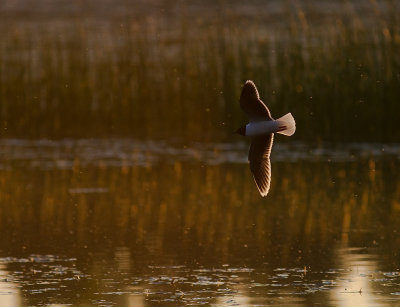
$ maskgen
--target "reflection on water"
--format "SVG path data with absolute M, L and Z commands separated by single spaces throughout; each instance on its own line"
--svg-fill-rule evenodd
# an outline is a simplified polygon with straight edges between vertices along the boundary
M 6 270 L 6 265 L 0 261 L 0 306 L 20 306 L 21 303 L 20 296 L 17 285 L 7 278 L 12 274 L 12 273 Z
M 211 165 L 231 163 L 243 163 L 247 161 L 246 151 L 249 146 L 245 143 L 198 143 L 194 142 L 189 145 L 178 142 L 156 141 L 140 141 L 129 139 L 94 139 L 40 140 L 0 139 L 0 169 L 11 163 L 32 167 L 47 168 L 70 169 L 76 163 L 85 166 L 93 165 L 138 167 L 139 166 L 149 166 L 162 160 L 169 164 L 178 161 L 199 161 Z M 308 161 L 313 162 L 354 162 L 360 159 L 374 159 L 384 157 L 389 157 L 400 160 L 400 145 L 394 144 L 351 143 L 338 146 L 330 146 L 316 147 L 297 142 L 291 142 L 287 143 L 277 142 L 272 153 L 273 161 L 290 162 Z
M 380 275 L 382 277 L 383 273 L 378 270 L 379 267 L 377 261 L 378 257 L 358 250 L 344 249 L 346 250 L 338 250 L 338 258 L 340 265 L 346 269 L 346 273 L 344 275 L 338 282 L 339 287 L 335 293 L 335 298 L 344 304 L 348 306 L 352 305 L 357 306 L 365 306 L 375 304 L 379 304 L 379 299 L 380 292 L 373 289 L 371 284 L 374 276 Z
M 273 175 L 270 195 L 261 199 L 253 184 L 246 160 L 246 144 L 187 144 L 122 140 L 35 141 L 1 140 L 0 147 L 0 266 L 0 306 L 86 305 L 149 306 L 160 304 L 164 306 L 200 305 L 233 306 L 280 304 L 299 306 L 325 304 L 342 306 L 400 304 L 399 285 L 400 177 L 398 173 L 400 149 L 395 145 L 351 144 L 339 147 L 312 148 L 301 144 L 276 144 L 272 158 Z
M 47 256 L 41 256 L 42 261 L 20 258 L 1 259 L 2 264 L 8 265 L 11 269 L 8 275 L 13 279 L 3 283 L 9 290 L 0 297 L 5 306 L 20 306 L 21 296 L 35 306 L 53 303 L 62 302 L 66 305 L 82 303 L 97 305 L 147 306 L 158 303 L 174 305 L 206 305 L 213 304 L 219 306 L 282 304 L 300 306 L 328 302 L 332 305 L 347 306 L 367 306 L 387 304 L 399 301 L 397 289 L 400 281 L 399 272 L 384 272 L 380 270 L 376 255 L 368 256 L 366 249 L 362 257 L 353 249 L 341 250 L 339 267 L 321 270 L 296 267 L 289 268 L 275 267 L 269 263 L 260 264 L 254 268 L 242 267 L 231 267 L 227 264 L 206 268 L 201 265 L 139 265 L 125 268 L 123 262 L 130 261 L 130 252 L 122 247 L 123 260 L 117 258 L 120 251 L 116 251 L 113 258 L 103 254 L 95 256 L 90 263 L 83 264 L 67 259 L 57 259 Z M 86 273 L 80 272 L 76 266 L 85 266 Z M 12 283 L 19 281 L 20 294 Z M 348 260 L 344 254 L 351 255 Z

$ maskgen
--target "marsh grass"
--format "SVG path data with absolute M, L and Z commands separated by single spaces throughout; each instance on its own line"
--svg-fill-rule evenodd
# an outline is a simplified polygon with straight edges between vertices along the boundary
M 396 128 L 400 97 L 400 32 L 398 19 L 394 18 L 397 9 L 394 5 L 384 12 L 371 5 L 369 18 L 365 20 L 343 4 L 343 14 L 334 17 L 331 22 L 322 23 L 310 8 L 287 9 L 284 17 L 287 22 L 271 28 L 258 21 L 240 20 L 233 13 L 211 23 L 200 19 L 192 20 L 181 18 L 169 25 L 168 20 L 146 19 L 139 21 L 128 18 L 102 24 L 90 23 L 77 19 L 52 27 L 52 23 L 30 22 L 28 26 L 5 20 L 1 25 L 3 34 L 0 46 L 0 124 L 2 137 L 44 137 L 49 138 L 127 136 L 142 138 L 180 138 L 193 140 L 211 140 L 225 138 L 246 120 L 238 105 L 241 84 L 247 79 L 253 79 L 259 86 L 259 90 L 275 116 L 291 111 L 298 122 L 297 138 L 305 140 L 352 141 L 398 141 L 400 130 Z

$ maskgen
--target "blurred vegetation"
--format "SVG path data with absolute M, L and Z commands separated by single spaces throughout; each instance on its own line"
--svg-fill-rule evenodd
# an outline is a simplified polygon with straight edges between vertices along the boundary
M 260 3 L 252 6 L 251 18 L 245 18 L 238 11 L 217 12 L 212 19 L 207 17 L 207 10 L 196 13 L 195 17 L 182 14 L 175 18 L 134 17 L 130 16 L 108 17 L 103 20 L 76 17 L 59 21 L 51 19 L 31 18 L 25 22 L 15 22 L 9 17 L 0 22 L 2 37 L 0 44 L 0 136 L 39 138 L 130 136 L 140 138 L 179 138 L 201 140 L 212 140 L 231 137 L 231 132 L 246 120 L 238 105 L 241 84 L 247 79 L 253 79 L 259 87 L 262 97 L 276 117 L 292 111 L 298 124 L 296 138 L 306 140 L 394 142 L 400 140 L 400 129 L 396 129 L 400 107 L 400 21 L 396 16 L 399 10 L 395 1 L 370 2 L 367 12 L 359 12 L 346 0 L 339 11 L 323 21 L 310 4 L 291 8 L 287 1 L 277 20 L 265 22 L 259 18 L 257 8 L 263 8 Z

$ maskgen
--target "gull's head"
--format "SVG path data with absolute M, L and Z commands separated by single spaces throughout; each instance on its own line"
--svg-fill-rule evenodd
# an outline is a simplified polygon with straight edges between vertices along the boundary
M 246 135 L 246 126 L 243 126 L 238 129 L 236 131 L 237 134 L 244 136 Z

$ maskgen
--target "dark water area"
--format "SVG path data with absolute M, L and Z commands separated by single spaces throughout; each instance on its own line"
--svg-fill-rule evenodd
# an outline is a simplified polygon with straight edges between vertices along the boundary
M 88 139 L 55 141 L 8 139 L 0 142 L 0 306 L 265 306 L 277 304 L 296 306 L 320 305 L 327 306 L 394 306 L 400 304 L 399 238 L 400 226 L 400 147 L 396 145 L 362 143 L 316 147 L 294 142 L 274 145 L 272 157 L 272 181 L 270 194 L 264 199 L 259 196 L 247 164 L 247 143 L 222 143 L 214 144 L 144 141 L 125 139 Z

